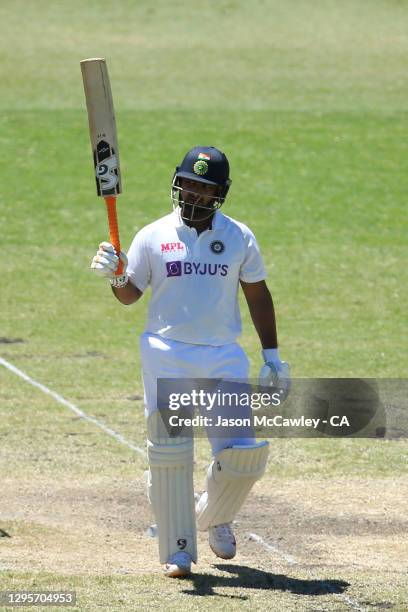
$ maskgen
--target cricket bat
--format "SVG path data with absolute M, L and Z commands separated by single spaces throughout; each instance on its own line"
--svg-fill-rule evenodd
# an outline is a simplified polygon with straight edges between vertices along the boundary
M 85 59 L 80 62 L 88 114 L 90 138 L 94 164 L 97 194 L 104 198 L 107 210 L 109 226 L 110 241 L 119 256 L 120 250 L 120 242 L 116 206 L 116 198 L 122 191 L 116 124 L 110 83 L 106 61 L 102 58 Z M 122 264 L 120 261 L 116 275 L 120 275 L 122 271 Z

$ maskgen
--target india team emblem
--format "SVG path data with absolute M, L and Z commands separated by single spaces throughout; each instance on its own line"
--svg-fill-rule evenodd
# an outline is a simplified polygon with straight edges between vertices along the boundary
M 210 248 L 213 253 L 216 254 L 220 254 L 224 252 L 225 248 L 225 246 L 223 242 L 219 240 L 215 240 L 210 244 Z
M 193 169 L 196 174 L 201 176 L 206 174 L 208 172 L 209 166 L 208 168 L 208 163 L 204 160 L 200 159 L 194 163 Z

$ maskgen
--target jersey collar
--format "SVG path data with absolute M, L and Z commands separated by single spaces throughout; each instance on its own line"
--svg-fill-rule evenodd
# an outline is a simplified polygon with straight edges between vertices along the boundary
M 211 230 L 221 229 L 226 224 L 226 218 L 221 212 L 217 210 L 213 217 Z M 187 227 L 182 218 L 180 213 L 180 209 L 177 209 L 172 212 L 175 227 L 181 227 L 185 226 Z

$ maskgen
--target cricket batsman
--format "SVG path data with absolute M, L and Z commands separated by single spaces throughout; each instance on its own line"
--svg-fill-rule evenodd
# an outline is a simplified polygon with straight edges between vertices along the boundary
M 269 442 L 256 442 L 252 428 L 222 437 L 208 435 L 213 454 L 207 475 L 205 491 L 195 505 L 193 485 L 193 439 L 188 437 L 171 437 L 164 435 L 158 410 L 157 383 L 159 378 L 202 379 L 247 379 L 250 362 L 237 340 L 241 332 L 238 292 L 241 285 L 262 349 L 263 363 L 259 379 L 287 389 L 290 383 L 289 365 L 280 359 L 273 301 L 265 280 L 265 268 L 255 236 L 247 226 L 221 212 L 231 184 L 227 157 L 217 147 L 197 146 L 190 150 L 175 171 L 171 187 L 173 211 L 141 229 L 134 238 L 127 255 L 116 252 L 111 243 L 102 242 L 90 266 L 93 272 L 109 279 L 114 295 L 122 304 L 129 305 L 140 299 L 149 285 L 152 291 L 145 330 L 140 339 L 147 433 L 147 444 L 149 468 L 148 494 L 158 528 L 160 560 L 168 577 L 178 577 L 190 574 L 192 562 L 197 563 L 196 529 L 208 531 L 209 545 L 217 557 L 230 560 L 236 555 L 236 542 L 231 524 L 254 484 L 265 472 Z M 114 276 L 120 260 L 123 265 L 123 275 Z

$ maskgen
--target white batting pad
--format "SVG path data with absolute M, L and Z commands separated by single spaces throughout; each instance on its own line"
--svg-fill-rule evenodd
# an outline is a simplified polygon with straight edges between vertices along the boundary
M 232 522 L 237 514 L 254 484 L 264 474 L 269 451 L 269 443 L 265 441 L 253 445 L 243 446 L 235 445 L 231 448 L 224 449 L 217 454 L 209 467 L 206 484 L 206 490 L 201 496 L 196 506 L 197 522 L 199 530 L 206 530 L 211 526 Z
M 168 437 L 162 425 L 160 416 L 157 411 L 148 418 L 148 435 L 147 446 L 149 465 L 150 469 L 148 479 L 148 495 L 158 527 L 160 563 L 166 563 L 171 555 L 179 551 L 188 552 L 191 556 L 193 561 L 197 562 L 196 526 L 195 522 L 193 476 L 193 439 L 179 437 L 173 438 Z

